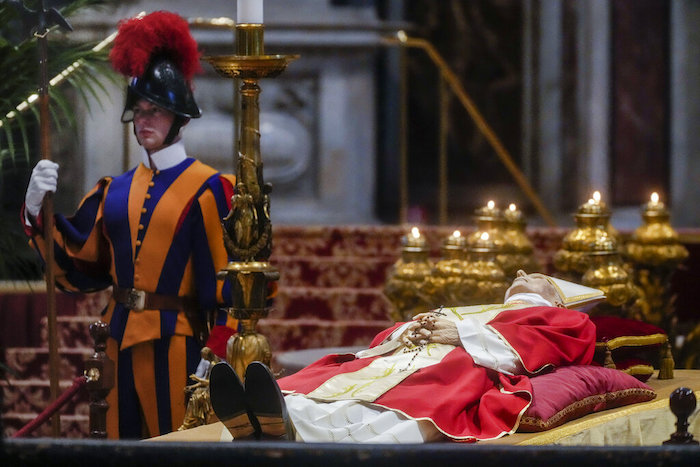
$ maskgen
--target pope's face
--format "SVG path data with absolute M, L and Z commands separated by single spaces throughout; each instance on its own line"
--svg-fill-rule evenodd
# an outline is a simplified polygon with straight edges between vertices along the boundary
M 548 281 L 546 277 L 540 274 L 527 274 L 521 270 L 517 272 L 517 276 L 505 294 L 505 300 L 517 293 L 534 293 L 539 295 L 554 304 L 561 302 L 561 299 L 553 285 Z
M 175 117 L 173 113 L 158 106 L 148 101 L 141 99 L 136 104 L 133 109 L 133 120 L 135 135 L 140 145 L 150 154 L 164 147 L 164 143 L 172 125 Z

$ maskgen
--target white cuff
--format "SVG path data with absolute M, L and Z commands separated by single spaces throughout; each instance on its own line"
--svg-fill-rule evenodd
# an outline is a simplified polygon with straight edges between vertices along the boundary
M 522 365 L 516 353 L 490 328 L 471 317 L 465 317 L 464 320 L 457 322 L 456 324 L 462 345 L 469 354 L 478 365 L 510 375 L 517 374 L 522 372 Z

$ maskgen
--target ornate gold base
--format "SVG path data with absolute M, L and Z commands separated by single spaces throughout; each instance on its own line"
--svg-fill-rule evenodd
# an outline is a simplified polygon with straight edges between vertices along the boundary
M 228 339 L 226 353 L 226 360 L 231 365 L 242 380 L 244 379 L 247 366 L 254 361 L 259 361 L 269 366 L 271 361 L 271 349 L 267 338 L 263 335 L 256 332 L 255 329 L 258 319 L 241 320 L 243 328 L 242 332 Z
M 226 360 L 243 380 L 246 368 L 252 361 L 260 361 L 269 366 L 271 358 L 271 350 L 267 338 L 263 335 L 256 332 L 256 326 L 259 319 L 266 317 L 269 311 L 267 304 L 269 293 L 268 284 L 279 279 L 279 271 L 267 262 L 259 261 L 250 262 L 232 262 L 218 274 L 220 278 L 224 278 L 230 282 L 233 306 L 229 309 L 229 313 L 240 322 L 242 329 L 239 334 L 231 337 L 227 343 Z

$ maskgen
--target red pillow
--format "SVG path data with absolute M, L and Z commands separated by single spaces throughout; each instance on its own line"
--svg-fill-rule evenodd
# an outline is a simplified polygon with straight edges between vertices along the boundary
M 602 367 L 581 365 L 558 368 L 549 373 L 531 378 L 533 389 L 533 401 L 522 418 L 517 432 L 538 432 L 550 429 L 587 414 L 635 403 L 649 401 L 656 397 L 655 391 L 643 382 L 621 371 Z

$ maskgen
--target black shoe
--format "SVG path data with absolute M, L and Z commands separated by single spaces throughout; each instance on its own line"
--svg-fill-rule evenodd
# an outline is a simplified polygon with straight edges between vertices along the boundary
M 234 369 L 227 362 L 221 362 L 214 365 L 210 374 L 210 398 L 213 410 L 220 421 L 224 424 L 235 440 L 246 439 L 259 439 L 261 435 L 260 425 L 251 412 L 247 403 L 244 387 Z
M 248 405 L 259 423 L 262 434 L 262 439 L 295 440 L 295 431 L 289 418 L 283 396 L 270 370 L 265 364 L 256 361 L 249 364 L 246 370 L 245 393 Z

